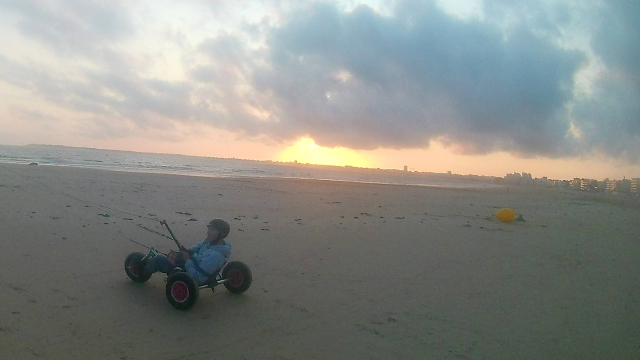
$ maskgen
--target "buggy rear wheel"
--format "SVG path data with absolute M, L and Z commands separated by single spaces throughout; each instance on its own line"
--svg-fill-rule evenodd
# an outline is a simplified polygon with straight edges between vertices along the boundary
M 187 310 L 194 305 L 199 295 L 199 287 L 197 282 L 190 274 L 183 272 L 176 272 L 167 278 L 166 291 L 166 295 L 168 300 L 173 307 L 180 310 Z
M 141 260 L 146 256 L 139 252 L 134 252 L 127 256 L 125 260 L 124 265 L 125 271 L 129 278 L 135 282 L 142 283 L 146 282 L 151 276 L 151 274 L 147 274 L 144 269 L 144 264 L 141 263 Z
M 246 291 L 251 285 L 252 281 L 252 273 L 247 265 L 239 261 L 233 261 L 225 266 L 222 272 L 222 278 L 227 280 L 224 284 L 227 290 L 233 293 L 242 293 Z

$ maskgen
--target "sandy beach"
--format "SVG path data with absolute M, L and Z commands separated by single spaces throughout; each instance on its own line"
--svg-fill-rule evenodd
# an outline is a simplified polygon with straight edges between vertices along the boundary
M 456 189 L 301 180 L 205 178 L 58 167 L 0 164 L 0 264 L 0 359 L 639 359 L 640 355 L 640 208 L 614 199 L 593 199 L 583 194 L 539 189 L 492 188 Z M 163 232 L 159 224 L 146 218 L 167 219 L 177 237 L 187 246 L 205 238 L 207 221 L 219 217 L 227 220 L 233 228 L 228 239 L 234 248 L 232 259 L 247 262 L 253 273 L 253 286 L 243 295 L 233 295 L 220 286 L 214 293 L 205 290 L 190 311 L 175 311 L 166 300 L 163 274 L 156 274 L 145 284 L 134 283 L 124 274 L 123 263 L 128 253 L 147 250 L 133 241 L 166 252 L 176 246 L 169 240 L 135 225 L 139 224 Z M 493 215 L 501 207 L 511 207 L 527 221 L 500 224 Z

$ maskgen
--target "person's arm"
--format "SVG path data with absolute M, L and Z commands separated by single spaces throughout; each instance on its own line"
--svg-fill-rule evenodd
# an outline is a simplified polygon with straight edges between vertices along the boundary
M 212 251 L 205 254 L 198 259 L 200 260 L 198 263 L 202 270 L 203 270 L 209 274 L 213 274 L 215 271 L 221 268 L 225 261 L 225 256 L 220 252 L 216 251 Z
M 189 249 L 185 249 L 183 250 L 187 252 L 191 255 L 196 254 L 204 244 L 205 242 L 206 241 L 202 241 L 195 244 L 190 248 Z
M 189 274 L 195 278 L 198 283 L 198 284 L 202 284 L 207 281 L 208 276 L 199 272 L 196 268 L 194 261 L 190 258 L 185 264 L 185 268 L 188 274 Z
M 188 260 L 192 260 L 197 261 L 197 254 L 198 252 L 205 242 L 203 241 L 193 245 L 190 249 L 187 249 L 183 247 L 181 248 L 180 257 L 185 265 L 185 268 Z
M 206 282 L 210 275 L 214 275 L 215 271 L 221 268 L 225 261 L 225 256 L 220 252 L 212 250 L 194 259 L 193 258 L 186 262 L 186 269 L 188 273 L 196 278 L 200 284 Z
M 187 251 L 181 251 L 179 254 L 179 255 L 183 262 L 184 263 L 186 264 L 187 261 L 191 259 L 191 254 Z

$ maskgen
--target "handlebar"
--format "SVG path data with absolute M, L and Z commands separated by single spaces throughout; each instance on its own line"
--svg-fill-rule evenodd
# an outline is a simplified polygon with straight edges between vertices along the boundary
M 177 239 L 166 221 L 167 220 L 163 220 L 159 222 L 161 223 L 160 224 L 165 226 L 169 232 L 172 238 L 175 242 L 179 249 L 182 250 L 184 247 Z

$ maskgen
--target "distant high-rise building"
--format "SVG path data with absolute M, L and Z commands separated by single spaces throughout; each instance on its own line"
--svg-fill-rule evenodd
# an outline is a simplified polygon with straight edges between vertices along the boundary
M 580 189 L 584 191 L 585 189 L 586 191 L 588 187 L 590 182 L 588 179 L 581 179 L 580 182 Z
M 582 180 L 579 178 L 573 178 L 575 179 L 571 180 L 571 188 L 578 190 L 582 189 L 581 188 L 581 186 Z
M 640 178 L 633 178 L 635 179 L 631 179 L 631 187 L 630 191 L 633 193 L 639 193 L 639 188 Z
M 408 167 L 406 164 L 404 167 L 404 171 L 407 172 L 408 171 Z

